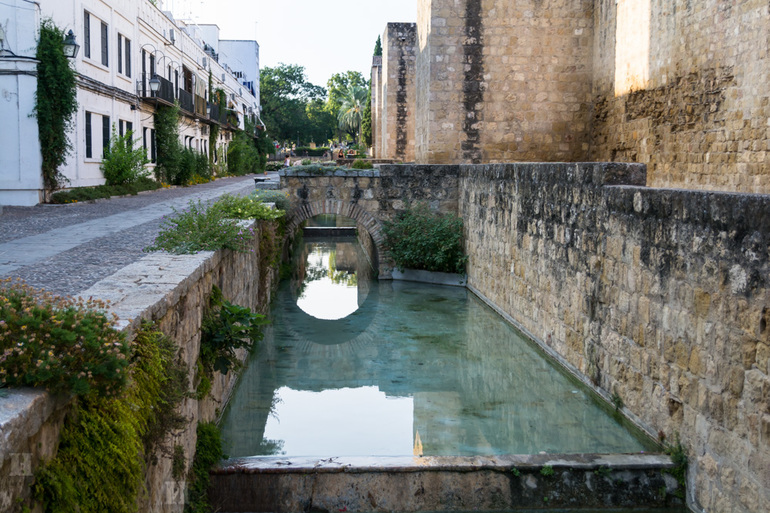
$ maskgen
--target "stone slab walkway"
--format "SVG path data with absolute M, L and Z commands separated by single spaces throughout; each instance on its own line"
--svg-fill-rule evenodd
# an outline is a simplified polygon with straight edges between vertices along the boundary
M 141 250 L 153 242 L 163 217 L 185 207 L 192 200 L 211 201 L 225 194 L 246 195 L 255 189 L 254 174 L 242 177 L 231 177 L 200 185 L 154 191 L 134 196 L 116 198 L 94 202 L 63 205 L 40 205 L 33 207 L 4 207 L 0 215 L 0 278 L 20 278 L 35 288 L 42 288 L 55 294 L 76 296 L 96 283 L 146 256 Z M 277 180 L 277 173 L 269 173 L 270 182 Z

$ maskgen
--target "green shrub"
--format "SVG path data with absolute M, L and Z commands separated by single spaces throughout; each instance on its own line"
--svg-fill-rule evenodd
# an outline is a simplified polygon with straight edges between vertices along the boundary
M 267 162 L 265 168 L 266 171 L 278 171 L 283 167 L 283 163 L 281 162 Z
M 251 196 L 261 203 L 274 203 L 276 208 L 283 211 L 287 211 L 292 207 L 286 192 L 275 190 L 259 189 L 252 193 Z
M 185 420 L 175 412 L 186 391 L 187 379 L 185 366 L 177 357 L 174 343 L 150 325 L 145 325 L 136 337 L 130 368 L 130 386 L 118 397 L 88 397 L 75 403 L 61 432 L 57 456 L 40 467 L 36 473 L 35 494 L 46 512 L 100 513 L 106 511 L 124 513 L 136 512 L 136 501 L 144 483 L 144 472 L 150 457 L 167 431 L 179 427 L 179 419 Z
M 180 211 L 173 208 L 174 214 L 169 217 L 163 217 L 158 234 L 153 244 L 143 249 L 144 252 L 165 251 L 176 254 L 192 254 L 202 251 L 215 251 L 221 249 L 229 249 L 240 252 L 253 251 L 251 244 L 253 236 L 253 228 L 245 228 L 238 226 L 236 221 L 227 217 L 221 208 L 211 208 L 199 200 L 191 200 L 186 209 Z
M 110 186 L 106 185 L 91 187 L 82 187 L 54 193 L 50 199 L 50 203 L 59 204 L 73 203 L 108 198 L 115 196 L 131 195 L 135 195 L 139 192 L 151 190 L 156 190 L 164 186 L 149 177 L 140 177 L 135 182 L 130 184 Z
M 208 491 L 210 480 L 210 470 L 221 460 L 225 457 L 222 447 L 221 433 L 216 425 L 212 423 L 199 423 L 197 429 L 197 436 L 196 451 L 191 470 L 191 480 L 188 499 L 184 509 L 185 513 L 209 513 L 211 508 L 208 502 Z
M 133 184 L 140 178 L 145 176 L 150 172 L 143 167 L 148 162 L 144 148 L 134 148 L 133 132 L 129 132 L 123 136 L 118 136 L 113 128 L 109 149 L 105 154 L 100 167 L 106 180 L 106 185 L 120 185 Z
M 290 171 L 296 171 L 308 173 L 313 175 L 326 176 L 333 175 L 337 171 L 349 171 L 349 168 L 333 165 L 326 165 L 312 164 L 310 165 L 292 166 Z
M 398 214 L 394 220 L 383 222 L 383 232 L 385 236 L 385 246 L 389 249 L 397 267 L 402 270 L 405 268 L 418 269 L 439 272 L 464 273 L 467 260 L 463 248 L 463 220 L 455 215 L 442 215 L 431 212 L 426 205 L 418 205 Z
M 154 115 L 154 124 L 156 132 L 156 142 L 157 164 L 155 168 L 156 179 L 161 182 L 176 185 L 184 185 L 191 176 L 191 171 L 185 171 L 183 167 L 183 147 L 179 140 L 179 107 L 176 103 L 174 106 L 158 105 Z
M 209 301 L 209 307 L 201 325 L 201 336 L 200 359 L 206 373 L 211 376 L 214 370 L 226 375 L 230 369 L 240 366 L 234 350 L 241 348 L 249 348 L 256 342 L 262 339 L 262 326 L 268 323 L 263 315 L 252 313 L 249 308 L 233 304 L 223 298 L 221 290 L 214 286 Z
M 220 210 L 225 218 L 231 219 L 250 220 L 248 219 L 261 220 L 273 220 L 283 216 L 284 212 L 280 210 L 271 208 L 264 203 L 253 196 L 236 196 L 225 194 L 218 199 L 210 208 Z
M 310 159 L 304 159 L 302 160 L 301 161 L 301 165 L 306 166 L 312 164 L 312 160 Z
M 106 305 L 99 301 L 56 297 L 17 282 L 2 280 L 0 285 L 0 378 L 6 386 L 42 386 L 53 392 L 71 393 L 79 396 L 98 395 L 108 396 L 119 393 L 126 383 L 129 347 L 122 334 L 114 329 L 115 318 L 105 314 Z
M 301 146 L 294 150 L 296 155 L 301 157 L 308 156 L 312 157 L 315 156 L 322 156 L 325 152 L 329 151 L 329 147 L 322 147 L 310 148 L 312 147 Z
M 228 174 L 236 176 L 260 172 L 262 168 L 260 166 L 263 162 L 251 136 L 242 131 L 237 131 L 228 148 Z
M 355 159 L 351 165 L 352 170 L 353 169 L 372 169 L 373 167 L 372 163 L 366 160 L 360 159 Z

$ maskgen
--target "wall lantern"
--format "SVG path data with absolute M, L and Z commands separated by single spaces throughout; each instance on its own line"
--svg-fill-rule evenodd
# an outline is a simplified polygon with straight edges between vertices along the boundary
M 153 77 L 149 79 L 149 83 L 150 89 L 153 93 L 157 93 L 159 91 L 161 84 L 161 82 L 159 78 L 156 73 Z
M 74 59 L 79 51 L 80 45 L 77 44 L 75 36 L 72 30 L 70 29 L 63 42 L 63 52 L 66 58 Z

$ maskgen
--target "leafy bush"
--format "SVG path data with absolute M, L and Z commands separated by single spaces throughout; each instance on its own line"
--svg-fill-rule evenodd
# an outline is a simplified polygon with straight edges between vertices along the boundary
M 143 166 L 148 162 L 144 148 L 134 148 L 133 133 L 130 131 L 123 136 L 118 136 L 113 128 L 110 146 L 103 159 L 100 167 L 104 175 L 107 185 L 122 185 L 135 183 L 140 178 L 145 176 L 150 172 Z
M 440 272 L 464 273 L 467 260 L 463 250 L 463 220 L 455 215 L 442 215 L 432 213 L 426 205 L 418 205 L 398 214 L 394 220 L 383 222 L 383 232 L 385 236 L 385 244 L 399 269 L 409 268 Z
M 310 159 L 302 159 L 301 161 L 301 165 L 306 166 L 306 165 L 310 165 L 312 162 L 312 160 Z
M 76 402 L 62 429 L 57 456 L 42 466 L 36 473 L 35 497 L 43 503 L 44 512 L 61 512 L 100 513 L 105 511 L 125 513 L 136 512 L 136 501 L 144 483 L 144 470 L 150 462 L 149 457 L 169 430 L 178 428 L 186 420 L 175 411 L 186 393 L 187 380 L 186 367 L 178 358 L 175 344 L 152 326 L 146 324 L 136 336 L 130 370 L 130 385 L 119 398 L 89 397 Z
M 228 148 L 228 174 L 238 176 L 247 174 L 260 172 L 263 168 L 263 161 L 257 149 L 251 136 L 242 131 L 237 131 Z
M 329 151 L 329 147 L 318 147 L 314 148 L 303 146 L 294 149 L 296 156 L 323 156 L 325 152 Z
M 91 187 L 82 187 L 54 193 L 50 199 L 50 203 L 59 204 L 73 203 L 108 198 L 115 196 L 131 195 L 135 195 L 139 192 L 150 190 L 156 190 L 163 187 L 163 184 L 148 177 L 141 177 L 134 182 L 130 184 L 110 186 L 106 185 Z
M 229 219 L 237 219 L 246 220 L 250 219 L 261 220 L 271 220 L 276 219 L 284 215 L 283 211 L 271 208 L 261 201 L 252 196 L 234 196 L 226 194 L 218 199 L 212 206 L 212 208 L 221 210 L 224 216 Z
M 43 386 L 53 392 L 71 393 L 79 396 L 98 395 L 108 396 L 119 393 L 126 383 L 129 347 L 122 334 L 114 329 L 115 318 L 105 314 L 106 305 L 99 301 L 56 297 L 17 282 L 2 280 L 0 286 L 0 377 L 5 386 Z
M 287 211 L 292 207 L 286 192 L 275 190 L 259 189 L 252 193 L 251 196 L 261 203 L 274 203 L 276 208 L 283 211 Z
M 315 175 L 333 175 L 337 171 L 349 171 L 349 169 L 345 167 L 333 165 L 326 165 L 312 164 L 310 165 L 292 166 L 291 170 L 296 171 L 303 172 Z
M 268 323 L 263 315 L 252 313 L 249 308 L 233 304 L 223 298 L 221 290 L 214 286 L 209 301 L 209 309 L 201 324 L 201 338 L 200 359 L 206 372 L 210 377 L 214 370 L 226 375 L 230 369 L 240 366 L 234 350 L 241 348 L 249 348 L 256 342 L 262 339 L 262 326 Z
M 283 167 L 283 163 L 281 162 L 267 162 L 265 168 L 266 171 L 278 171 Z
M 156 180 L 175 185 L 184 185 L 191 176 L 191 171 L 183 169 L 183 147 L 179 140 L 179 107 L 176 103 L 174 106 L 158 105 L 154 115 L 154 123 L 156 134 L 157 164 L 155 168 Z
M 373 167 L 372 163 L 366 160 L 360 159 L 355 159 L 351 165 L 352 170 L 353 169 L 372 169 Z
M 214 251 L 220 249 L 229 249 L 240 252 L 252 251 L 251 243 L 253 236 L 253 229 L 240 227 L 234 219 L 228 219 L 221 208 L 210 208 L 200 200 L 196 201 L 190 200 L 187 208 L 181 211 L 174 209 L 174 214 L 169 217 L 164 217 L 160 227 L 160 231 L 153 244 L 143 249 L 145 252 L 158 251 L 165 251 L 176 254 L 192 254 L 202 251 Z
M 213 423 L 199 423 L 197 429 L 196 451 L 191 470 L 191 480 L 188 500 L 184 508 L 185 513 L 209 513 L 211 508 L 208 502 L 208 491 L 210 480 L 210 470 L 221 460 L 225 457 L 222 447 L 221 434 L 218 427 Z

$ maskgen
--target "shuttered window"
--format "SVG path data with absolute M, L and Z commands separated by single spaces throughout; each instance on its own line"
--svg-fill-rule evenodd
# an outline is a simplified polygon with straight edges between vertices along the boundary
M 84 53 L 86 58 L 91 58 L 91 42 L 90 15 L 88 12 L 84 12 Z
M 103 22 L 101 24 L 101 63 L 105 66 L 109 66 L 109 56 L 108 33 L 108 25 Z
M 85 112 L 85 132 L 86 154 L 86 158 L 93 158 L 92 143 L 92 116 L 91 112 Z
M 110 143 L 110 116 L 102 116 L 102 135 L 103 141 L 102 139 L 103 149 L 103 156 L 107 154 L 109 149 Z
M 129 39 L 125 39 L 125 47 L 124 51 L 125 59 L 125 75 L 130 78 L 132 76 L 131 61 L 131 42 Z

